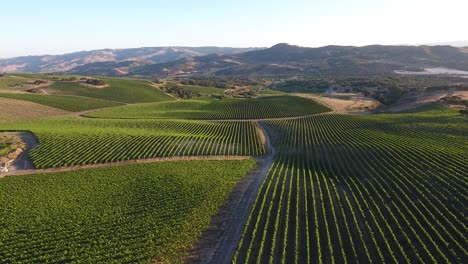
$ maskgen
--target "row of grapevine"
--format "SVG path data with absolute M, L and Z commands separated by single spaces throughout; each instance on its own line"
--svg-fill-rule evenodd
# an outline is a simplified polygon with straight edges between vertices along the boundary
M 264 147 L 258 134 L 258 125 L 254 122 L 227 122 L 164 120 L 114 120 L 92 119 L 52 119 L 21 124 L 16 129 L 20 129 L 24 126 L 35 134 L 39 141 L 39 145 L 33 149 L 30 156 L 37 168 L 45 168 L 78 165 L 122 161 L 133 159 L 139 159 L 176 156 L 211 156 L 215 155 L 224 156 L 257 156 L 264 153 Z
M 157 163 L 135 164 L 55 173 L 28 175 L 17 177 L 8 177 L 0 179 L 0 263 L 179 263 L 183 263 L 188 255 L 192 245 L 210 223 L 211 216 L 216 213 L 238 181 L 256 165 L 254 159 L 223 161 L 181 161 Z
M 95 112 L 88 113 L 87 116 L 99 118 L 169 118 L 192 119 L 253 119 L 276 118 L 297 116 L 310 115 L 329 111 L 331 110 L 326 107 L 308 99 L 292 96 L 271 96 L 255 99 L 232 99 L 214 100 L 210 99 L 202 100 L 193 100 L 170 102 L 164 102 L 145 104 L 137 104 L 99 110 Z
M 466 138 L 458 133 L 460 127 L 468 128 L 464 119 L 456 119 L 457 129 L 452 135 L 448 129 L 442 134 L 437 129 L 433 132 L 413 125 L 419 122 L 427 124 L 426 116 L 414 115 L 405 116 L 406 122 L 399 124 L 388 121 L 394 116 L 350 116 L 330 114 L 301 119 L 268 121 L 265 126 L 276 136 L 274 143 L 277 154 L 275 161 L 265 179 L 254 204 L 234 259 L 234 263 L 333 263 L 380 262 L 399 263 L 430 262 L 461 263 L 468 258 L 468 248 L 465 207 L 468 202 L 468 166 Z M 433 120 L 430 126 L 437 127 L 437 123 Z

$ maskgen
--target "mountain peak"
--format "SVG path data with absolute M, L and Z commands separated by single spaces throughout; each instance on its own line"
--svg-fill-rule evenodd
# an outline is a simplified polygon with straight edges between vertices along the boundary
M 291 45 L 287 43 L 279 43 L 271 47 L 271 49 L 283 49 L 295 48 L 299 47 L 295 45 Z

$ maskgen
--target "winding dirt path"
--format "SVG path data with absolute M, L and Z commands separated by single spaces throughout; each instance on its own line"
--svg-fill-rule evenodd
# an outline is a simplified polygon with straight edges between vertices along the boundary
M 274 148 L 270 141 L 270 137 L 264 126 L 260 123 L 258 123 L 265 137 L 265 142 L 268 154 L 257 158 L 257 166 L 243 178 L 235 187 L 228 197 L 224 205 L 212 219 L 210 227 L 205 231 L 196 243 L 190 257 L 185 261 L 188 263 L 211 263 L 215 264 L 230 263 L 235 253 L 253 204 L 262 182 L 273 162 L 276 153 Z
M 35 135 L 29 132 L 1 132 L 0 135 L 15 136 L 19 137 L 26 145 L 26 149 L 20 154 L 9 168 L 7 168 L 11 171 L 5 174 L 0 174 L 0 178 L 6 175 L 12 175 L 25 170 L 34 170 L 35 166 L 31 159 L 30 160 L 29 154 L 32 149 L 39 144 L 39 142 Z

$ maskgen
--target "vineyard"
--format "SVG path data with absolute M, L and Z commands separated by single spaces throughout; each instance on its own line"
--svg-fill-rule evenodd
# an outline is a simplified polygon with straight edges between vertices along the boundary
M 171 118 L 194 119 L 253 119 L 274 118 L 310 115 L 329 111 L 328 108 L 308 99 L 292 96 L 269 96 L 256 99 L 232 99 L 214 100 L 210 99 L 152 103 L 146 104 L 129 105 L 100 110 L 86 114 L 90 117 L 103 118 Z
M 241 182 L 243 190 L 233 193 L 239 197 L 236 224 L 226 225 L 242 240 L 230 244 L 226 259 L 234 255 L 233 263 L 464 263 L 468 257 L 468 230 L 466 226 L 466 205 L 468 201 L 468 121 L 454 110 L 439 104 L 425 105 L 403 114 L 341 115 L 314 101 L 269 90 L 262 91 L 265 96 L 253 99 L 216 99 L 203 97 L 193 100 L 175 100 L 146 81 L 103 78 L 107 86 L 98 88 L 74 82 L 55 81 L 47 88 L 53 95 L 11 93 L 11 80 L 0 83 L 7 91 L 0 96 L 33 102 L 75 112 L 96 109 L 81 116 L 59 117 L 27 121 L 10 116 L 0 123 L 0 131 L 30 131 L 40 142 L 28 155 L 38 169 L 167 157 L 215 157 L 244 156 L 257 157 L 257 166 L 254 159 L 215 161 L 177 161 L 97 168 L 57 173 L 4 177 L 0 182 L 0 263 L 66 263 L 70 262 L 179 263 L 185 262 L 195 242 L 210 225 L 210 219 L 226 201 L 226 197 L 249 170 L 258 178 Z M 202 93 L 203 87 L 195 87 L 195 91 Z M 22 108 L 14 113 L 26 115 Z M 234 214 L 223 206 L 230 218 Z M 49 115 L 66 115 L 64 111 Z M 6 147 L 0 145 L 0 155 Z
M 81 111 L 122 105 L 122 103 L 115 102 L 90 98 L 70 96 L 60 95 L 45 95 L 22 93 L 0 93 L 0 98 L 7 98 L 28 101 L 51 107 L 68 111 Z
M 468 257 L 468 231 L 466 227 L 466 210 L 468 190 L 468 164 L 466 139 L 468 128 L 468 122 L 453 110 L 440 106 L 420 110 L 411 114 L 355 116 L 331 114 L 299 119 L 270 121 L 265 123 L 274 139 L 277 154 L 258 194 L 245 228 L 234 259 L 234 263 L 426 263 L 464 263 Z
M 110 87 L 102 88 L 96 88 L 85 86 L 76 82 L 56 82 L 48 88 L 56 93 L 108 100 L 113 101 L 129 103 L 157 102 L 162 101 L 170 101 L 174 99 L 157 88 L 151 86 L 150 82 L 142 80 L 136 80 L 112 78 L 98 78 L 103 80 Z
M 68 172 L 10 177 L 0 179 L 0 263 L 182 263 L 196 239 L 209 225 L 211 216 L 215 214 L 239 179 L 256 164 L 254 159 L 238 161 L 184 161 L 142 164 L 92 169 Z
M 109 120 L 65 118 L 48 119 L 49 120 L 0 125 L 0 130 L 28 130 L 33 132 L 39 140 L 40 144 L 32 152 L 30 156 L 37 168 L 46 168 L 122 161 L 127 160 L 174 156 L 202 156 L 219 155 L 223 156 L 236 155 L 258 156 L 264 153 L 264 147 L 260 137 L 261 131 L 255 122 L 220 122 L 198 121 L 168 120 L 159 121 L 145 120 Z

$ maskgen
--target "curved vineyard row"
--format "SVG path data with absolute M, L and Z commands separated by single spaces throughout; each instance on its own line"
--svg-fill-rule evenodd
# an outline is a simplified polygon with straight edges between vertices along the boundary
M 170 118 L 193 119 L 253 119 L 276 118 L 309 115 L 330 111 L 328 108 L 308 99 L 294 96 L 271 96 L 255 99 L 234 99 L 212 100 L 196 100 L 129 105 L 100 110 L 85 115 L 90 117 L 105 118 Z
M 363 116 L 347 116 L 330 114 L 301 119 L 268 121 L 266 125 L 274 137 L 277 156 L 259 192 L 234 259 L 234 263 L 317 263 L 321 262 L 330 263 L 383 262 L 394 263 L 435 262 L 461 263 L 468 258 L 468 233 L 465 208 L 468 203 L 468 166 L 466 138 L 460 131 L 468 131 L 466 120 L 453 114 L 438 119 L 420 114 L 406 115 L 403 124 L 388 122 L 397 115 Z M 452 129 L 442 124 L 451 118 Z M 439 133 L 442 127 L 446 133 Z
M 8 129 L 30 130 L 38 137 L 40 144 L 29 153 L 34 163 L 37 168 L 44 168 L 90 164 L 159 157 L 178 156 L 238 155 L 257 156 L 264 153 L 264 146 L 259 137 L 260 129 L 254 122 L 220 122 L 163 120 L 165 121 L 126 120 L 63 119 L 63 118 L 19 124 Z

